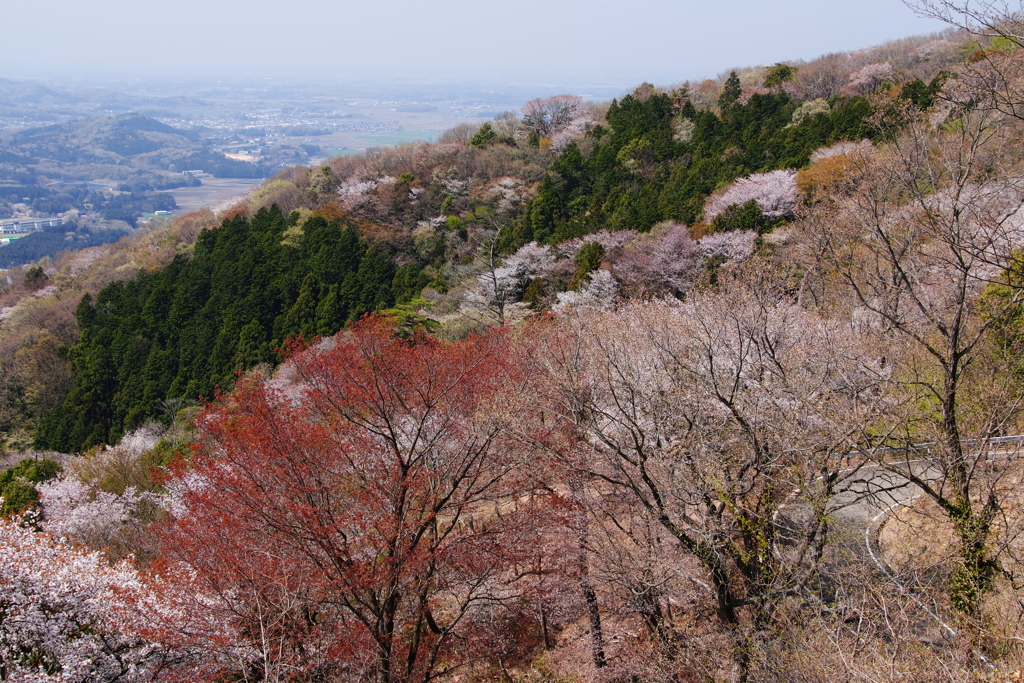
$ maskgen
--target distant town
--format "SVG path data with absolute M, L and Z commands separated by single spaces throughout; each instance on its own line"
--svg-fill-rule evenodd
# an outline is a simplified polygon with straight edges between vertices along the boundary
M 268 80 L 242 83 L 109 81 L 84 88 L 80 82 L 41 82 L 0 79 L 0 247 L 0 269 L 118 239 L 128 231 L 157 223 L 171 215 L 226 208 L 282 170 L 290 167 L 322 165 L 327 159 L 405 143 L 437 141 L 446 130 L 517 112 L 533 98 L 567 92 L 560 84 L 426 83 L 419 79 L 392 81 L 277 83 Z M 622 94 L 619 87 L 605 84 L 577 92 L 584 100 L 605 101 Z

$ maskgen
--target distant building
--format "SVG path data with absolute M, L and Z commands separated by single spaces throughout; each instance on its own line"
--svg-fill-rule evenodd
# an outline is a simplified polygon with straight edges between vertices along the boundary
M 0 234 L 16 234 L 43 230 L 44 228 L 60 226 L 64 223 L 64 219 L 60 217 L 52 217 L 48 218 L 26 219 L 14 219 L 0 220 Z
M 213 177 L 212 174 L 207 173 L 201 169 L 199 170 L 190 170 L 182 171 L 183 175 L 189 175 L 193 177 L 198 179 L 205 178 L 209 178 Z

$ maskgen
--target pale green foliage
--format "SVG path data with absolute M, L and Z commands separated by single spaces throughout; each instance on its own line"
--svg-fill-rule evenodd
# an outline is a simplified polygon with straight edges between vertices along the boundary
M 682 144 L 687 144 L 692 141 L 696 126 L 693 120 L 689 118 L 679 115 L 672 120 L 673 139 Z
M 325 200 L 333 195 L 336 191 L 340 183 L 338 179 L 329 166 L 325 166 L 316 172 L 310 171 L 308 190 L 315 199 L 319 201 Z
M 286 216 L 292 210 L 299 207 L 301 200 L 301 193 L 299 189 L 293 182 L 277 178 L 269 181 L 255 190 L 250 196 L 247 202 L 249 212 L 255 214 L 260 208 L 267 208 L 276 204 Z
M 431 257 L 440 245 L 442 240 L 433 226 L 429 224 L 422 224 L 412 232 L 414 249 L 420 257 L 427 258 Z
M 653 144 L 646 137 L 642 137 L 634 140 L 621 149 L 617 156 L 617 161 L 630 171 L 639 172 L 644 165 L 649 163 L 653 160 L 654 154 Z
M 795 126 L 819 114 L 827 114 L 831 111 L 831 107 L 825 99 L 818 99 L 807 101 L 800 105 L 794 112 L 792 117 L 791 126 Z

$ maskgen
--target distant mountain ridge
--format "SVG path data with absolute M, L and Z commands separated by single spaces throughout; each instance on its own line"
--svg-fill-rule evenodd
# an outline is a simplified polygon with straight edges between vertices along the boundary
M 113 117 L 92 117 L 0 135 L 0 180 L 17 180 L 17 176 L 29 173 L 51 180 L 93 180 L 128 181 L 141 175 L 148 176 L 153 190 L 188 185 L 189 180 L 180 176 L 180 172 L 192 168 L 201 168 L 219 177 L 263 178 L 267 171 L 262 165 L 231 159 L 209 148 L 196 131 L 178 129 L 146 116 L 132 113 Z
M 0 105 L 49 105 L 69 104 L 79 101 L 74 96 L 34 83 L 0 78 Z

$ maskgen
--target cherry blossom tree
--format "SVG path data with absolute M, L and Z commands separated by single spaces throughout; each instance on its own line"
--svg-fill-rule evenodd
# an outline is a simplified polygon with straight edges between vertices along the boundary
M 530 242 L 502 261 L 502 266 L 507 268 L 514 272 L 518 272 L 525 276 L 542 276 L 547 275 L 553 266 L 556 258 L 549 246 L 538 246 L 536 242 Z
M 76 548 L 21 524 L 18 518 L 0 518 L 0 649 L 0 679 L 14 681 L 36 681 L 40 683 L 73 683 L 154 680 L 174 658 L 170 652 L 144 637 L 145 623 L 139 610 L 148 590 L 139 574 L 126 562 L 111 565 L 101 553 Z
M 587 114 L 587 109 L 581 97 L 570 95 L 557 95 L 547 98 L 539 98 L 529 101 L 522 109 L 524 124 L 543 137 L 548 136 Z
M 162 435 L 182 439 L 181 427 L 169 434 L 155 425 L 147 425 L 125 435 L 117 445 L 82 455 L 67 462 L 64 473 L 57 478 L 38 485 L 43 512 L 42 527 L 53 536 L 106 553 L 109 558 L 117 560 L 133 555 L 137 560 L 146 561 L 155 551 L 152 533 L 146 528 L 161 515 L 165 500 L 153 479 L 154 473 L 159 477 L 158 461 L 152 452 Z
M 483 323 L 503 325 L 520 320 L 528 313 L 528 306 L 518 301 L 529 277 L 546 275 L 557 259 L 548 246 L 540 247 L 534 242 L 525 245 L 512 255 L 500 260 L 495 251 L 496 237 L 486 248 L 486 256 L 483 260 L 484 271 L 477 276 L 477 289 L 468 292 L 461 307 L 462 313 L 468 317 Z
M 520 179 L 505 176 L 496 180 L 488 188 L 488 194 L 497 201 L 496 209 L 500 216 L 512 216 L 529 196 L 526 184 Z
M 698 240 L 697 245 L 700 255 L 704 258 L 716 256 L 721 256 L 733 261 L 741 261 L 752 256 L 757 235 L 756 231 L 749 230 L 747 231 L 736 231 L 707 235 Z
M 843 53 L 834 53 L 819 58 L 808 64 L 800 67 L 796 75 L 796 81 L 807 100 L 820 99 L 827 99 L 838 93 L 847 80 L 849 56 Z
M 894 70 L 891 64 L 886 62 L 865 65 L 851 74 L 849 81 L 843 90 L 847 93 L 853 95 L 869 95 L 883 83 L 892 79 L 894 75 Z
M 510 322 L 516 322 L 527 314 L 527 307 L 517 301 L 523 286 L 523 273 L 515 268 L 504 266 L 495 266 L 477 276 L 477 289 L 467 292 L 461 306 L 461 313 L 476 321 L 486 324 L 504 325 Z
M 121 495 L 97 489 L 67 474 L 56 479 L 41 483 L 36 488 L 40 493 L 44 518 L 42 522 L 43 529 L 55 537 L 103 551 L 119 560 L 140 547 L 140 538 L 147 535 L 143 527 L 144 523 L 152 518 L 152 511 L 160 509 L 164 502 L 162 496 L 151 492 L 140 492 L 129 486 Z
M 342 207 L 346 209 L 354 209 L 372 200 L 372 193 L 379 188 L 385 188 L 394 185 L 398 180 L 393 176 L 380 176 L 362 180 L 355 177 L 347 179 L 340 184 L 336 192 Z
M 801 595 L 818 568 L 829 533 L 830 498 L 835 486 L 854 475 L 846 458 L 857 446 L 880 405 L 875 393 L 880 376 L 877 356 L 849 324 L 823 320 L 786 301 L 768 278 L 752 282 L 724 283 L 720 292 L 691 296 L 685 303 L 664 301 L 628 304 L 610 313 L 585 312 L 556 318 L 557 327 L 539 343 L 535 361 L 551 386 L 542 392 L 545 411 L 561 417 L 588 447 L 562 457 L 600 483 L 596 488 L 631 502 L 630 515 L 644 515 L 676 541 L 673 548 L 690 558 L 700 570 L 695 579 L 710 595 L 720 630 L 732 640 L 735 666 L 741 674 L 748 669 L 750 646 L 773 625 L 781 601 Z M 796 523 L 788 551 L 776 552 L 780 537 L 773 516 L 782 501 L 796 491 L 812 513 Z
M 558 303 L 552 308 L 556 311 L 563 311 L 571 308 L 576 309 L 587 309 L 603 311 L 610 310 L 614 305 L 619 293 L 618 284 L 610 271 L 602 269 L 598 269 L 590 274 L 590 278 L 586 285 L 578 291 L 561 292 L 557 294 Z
M 667 223 L 655 227 L 649 235 L 637 237 L 625 245 L 612 264 L 613 272 L 626 288 L 639 296 L 647 294 L 678 294 L 688 291 L 692 286 L 696 278 L 699 255 L 698 243 L 692 238 L 686 225 Z
M 958 106 L 974 109 L 990 108 L 1019 120 L 1024 120 L 1024 60 L 1020 48 L 1024 43 L 1023 5 L 1017 0 L 907 0 L 905 4 L 922 16 L 941 20 L 977 39 L 975 52 L 970 57 L 950 69 L 940 96 Z
M 792 215 L 797 205 L 798 197 L 796 181 L 796 172 L 792 170 L 778 170 L 761 174 L 754 174 L 737 181 L 723 192 L 712 195 L 705 207 L 704 222 L 709 223 L 718 215 L 733 205 L 741 205 L 751 200 L 755 201 L 765 217 L 775 219 Z
M 912 482 L 942 510 L 956 532 L 959 558 L 949 586 L 951 602 L 965 615 L 977 616 L 994 577 L 1000 547 L 999 538 L 1008 531 L 998 519 L 1008 489 L 1001 468 L 994 466 L 990 438 L 1000 432 L 1019 409 L 1021 399 L 1015 383 L 1002 380 L 1014 372 L 984 370 L 995 330 L 1012 315 L 1024 297 L 1017 275 L 1024 232 L 1021 219 L 1024 191 L 1016 149 L 1021 132 L 1018 120 L 995 109 L 983 108 L 959 113 L 954 126 L 921 113 L 903 112 L 900 131 L 892 131 L 892 143 L 872 155 L 850 155 L 848 191 L 816 205 L 805 224 L 808 251 L 818 260 L 826 279 L 854 298 L 863 326 L 882 339 L 897 339 L 888 354 L 905 360 L 905 373 L 892 386 L 905 393 L 906 411 L 891 418 L 887 445 L 901 447 L 901 455 L 880 458 L 882 466 L 909 473 Z M 912 467 L 924 457 L 937 479 L 919 476 Z M 922 441 L 936 442 L 924 456 L 913 444 Z M 1009 347 L 998 355 L 1010 362 L 1020 352 Z M 985 299 L 982 294 L 995 288 L 1006 296 Z

